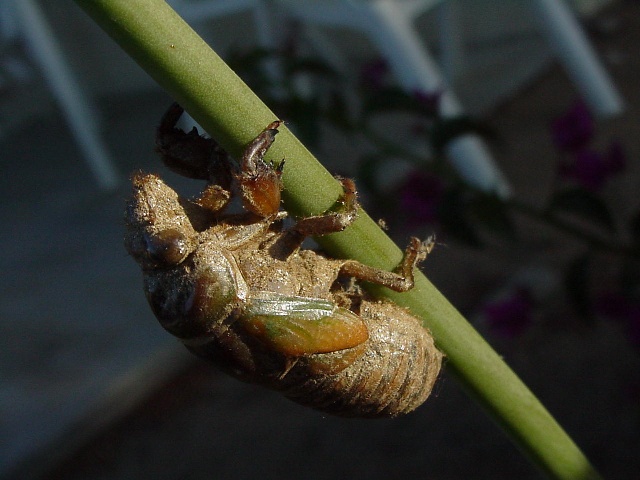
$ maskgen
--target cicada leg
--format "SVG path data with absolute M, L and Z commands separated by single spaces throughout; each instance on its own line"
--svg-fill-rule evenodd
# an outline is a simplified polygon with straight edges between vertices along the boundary
M 357 195 L 355 184 L 352 179 L 344 178 L 339 178 L 342 184 L 344 192 L 339 201 L 342 205 L 337 211 L 329 212 L 321 215 L 308 217 L 298 220 L 299 221 L 290 229 L 303 239 L 308 236 L 319 236 L 342 231 L 356 220 L 358 208 Z
M 281 178 L 284 161 L 277 164 L 269 164 L 264 161 L 264 156 L 273 142 L 278 131 L 277 129 L 282 122 L 274 121 L 265 128 L 246 148 L 241 159 L 239 172 L 235 174 L 239 187 L 243 205 L 246 210 L 264 218 L 269 217 L 276 214 L 280 208 L 282 184 Z
M 169 108 L 162 118 L 156 132 L 156 151 L 160 154 L 165 165 L 173 171 L 185 177 L 206 180 L 212 184 L 216 183 L 228 191 L 231 186 L 231 169 L 233 164 L 229 155 L 215 140 L 201 135 L 195 127 L 188 133 L 176 127 L 178 121 L 185 110 L 178 104 L 174 103 Z
M 359 206 L 357 202 L 357 194 L 355 184 L 351 179 L 345 178 L 339 178 L 343 186 L 344 193 L 339 200 L 340 206 L 337 210 L 320 215 L 303 218 L 299 220 L 292 227 L 285 231 L 275 244 L 271 247 L 270 252 L 275 258 L 285 259 L 300 247 L 305 238 L 312 236 L 319 236 L 342 231 L 350 225 L 356 219 Z
M 402 261 L 395 271 L 391 272 L 371 267 L 354 260 L 346 260 L 341 267 L 340 274 L 350 276 L 365 281 L 384 286 L 398 292 L 404 292 L 413 288 L 414 284 L 414 276 L 413 269 L 421 262 L 426 259 L 427 255 L 432 251 L 435 245 L 435 237 L 432 236 L 423 242 L 416 237 L 412 237 L 406 250 Z

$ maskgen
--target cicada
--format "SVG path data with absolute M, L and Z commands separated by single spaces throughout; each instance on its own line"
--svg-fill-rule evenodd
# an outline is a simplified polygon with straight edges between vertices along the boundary
M 354 182 L 342 178 L 343 194 L 334 210 L 286 224 L 280 201 L 282 165 L 265 162 L 264 155 L 274 141 L 281 122 L 272 122 L 249 143 L 237 164 L 213 139 L 201 136 L 195 128 L 187 133 L 175 127 L 183 109 L 175 103 L 165 114 L 157 131 L 157 150 L 168 167 L 182 175 L 207 182 L 198 198 L 184 199 L 155 174 L 138 172 L 132 176 L 133 194 L 126 207 L 125 247 L 142 268 L 146 298 L 161 325 L 194 353 L 209 360 L 237 378 L 277 390 L 296 402 L 336 415 L 367 417 L 391 417 L 412 411 L 427 400 L 440 370 L 442 358 L 431 335 L 409 311 L 389 301 L 375 300 L 360 288 L 359 281 L 372 282 L 400 292 L 413 288 L 413 269 L 432 249 L 434 240 L 422 241 L 412 238 L 401 263 L 394 272 L 382 271 L 352 260 L 332 258 L 301 246 L 304 238 L 342 231 L 355 220 L 359 208 Z M 229 205 L 235 194 L 243 204 L 241 213 L 229 213 Z

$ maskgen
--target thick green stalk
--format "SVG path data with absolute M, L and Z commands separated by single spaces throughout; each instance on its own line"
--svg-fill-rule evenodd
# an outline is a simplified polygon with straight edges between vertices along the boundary
M 232 154 L 238 154 L 244 145 L 276 117 L 181 18 L 163 0 L 75 0 L 108 33 L 213 136 Z M 472 327 L 423 275 L 419 273 L 415 289 L 401 295 L 381 288 L 377 292 L 411 309 L 433 333 L 439 347 L 448 357 L 447 365 L 537 464 L 553 478 L 574 480 L 600 478 L 582 453 L 529 390 Z M 305 215 L 321 212 L 333 205 L 341 192 L 341 187 L 286 128 L 282 128 L 277 140 L 269 152 L 270 159 L 287 159 L 284 177 L 286 207 L 292 214 Z M 319 239 L 324 248 L 336 256 L 353 258 L 378 268 L 393 269 L 399 262 L 403 254 L 369 216 L 363 213 L 347 231 Z

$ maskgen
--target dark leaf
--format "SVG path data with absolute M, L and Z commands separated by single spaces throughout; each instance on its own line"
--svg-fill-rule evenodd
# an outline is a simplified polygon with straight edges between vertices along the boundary
M 348 109 L 346 100 L 340 92 L 336 91 L 330 95 L 328 104 L 325 110 L 325 117 L 337 128 L 346 132 L 352 132 L 354 128 L 353 122 L 350 113 Z
M 482 242 L 476 231 L 470 218 L 469 205 L 469 200 L 466 190 L 455 188 L 446 192 L 443 196 L 442 200 L 439 204 L 438 213 L 438 219 L 446 232 L 460 241 L 472 247 L 482 247 Z
M 640 211 L 638 211 L 631 219 L 629 223 L 629 233 L 631 234 L 633 245 L 634 243 L 635 247 L 640 249 Z
M 327 80 L 339 80 L 342 76 L 329 65 L 321 60 L 308 57 L 303 58 L 289 57 L 284 57 L 286 61 L 285 69 L 287 74 L 291 76 L 302 74 L 307 74 Z
M 356 176 L 358 180 L 358 184 L 371 193 L 375 193 L 379 191 L 378 179 L 379 177 L 379 169 L 385 162 L 389 160 L 389 157 L 380 153 L 376 153 L 365 156 L 360 159 Z
M 227 64 L 236 71 L 239 70 L 249 69 L 254 67 L 263 61 L 270 58 L 274 58 L 279 54 L 274 50 L 260 48 L 256 48 L 246 52 L 242 52 L 234 51 L 227 55 L 226 60 Z
M 258 48 L 250 51 L 242 53 L 238 52 L 233 52 L 228 55 L 226 59 L 227 63 L 234 71 L 239 76 L 250 86 L 259 93 L 265 91 L 273 83 L 274 79 L 270 78 L 264 67 L 264 62 L 277 57 L 277 51 Z
M 625 295 L 630 297 L 640 295 L 640 261 L 633 259 L 629 259 L 622 263 L 620 274 L 620 289 Z
M 432 109 L 423 102 L 418 101 L 414 95 L 410 94 L 398 87 L 386 87 L 374 92 L 363 92 L 363 99 L 362 114 L 365 119 L 373 115 L 394 112 L 406 112 L 426 116 L 432 119 L 433 115 Z
M 557 192 L 552 198 L 548 208 L 548 214 L 555 215 L 561 213 L 570 213 L 601 227 L 611 230 L 615 229 L 613 218 L 609 209 L 605 202 L 595 194 L 582 188 L 579 187 Z
M 317 99 L 313 98 L 309 100 L 297 96 L 290 98 L 277 107 L 273 107 L 274 111 L 278 114 L 279 118 L 283 118 L 292 129 L 301 139 L 305 143 L 313 147 L 318 145 L 320 129 L 320 110 Z
M 509 214 L 505 203 L 500 198 L 495 195 L 482 193 L 475 196 L 470 207 L 473 214 L 480 224 L 497 233 L 511 240 L 515 240 L 516 234 L 515 227 Z

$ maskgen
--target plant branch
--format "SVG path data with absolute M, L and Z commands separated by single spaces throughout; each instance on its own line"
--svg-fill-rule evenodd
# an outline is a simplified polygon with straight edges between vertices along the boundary
M 527 216 L 532 219 L 554 228 L 559 231 L 585 243 L 591 248 L 621 256 L 636 258 L 640 257 L 640 251 L 628 245 L 617 243 L 612 239 L 606 239 L 595 234 L 591 233 L 580 227 L 550 214 L 544 211 L 541 211 L 523 202 L 515 200 L 508 200 L 506 204 L 508 208 Z
M 621 256 L 640 258 L 640 250 L 631 245 L 618 242 L 611 238 L 605 238 L 589 231 L 571 222 L 551 214 L 545 210 L 538 209 L 524 202 L 512 198 L 500 200 L 508 210 L 519 213 L 553 228 L 586 244 L 591 248 Z M 425 157 L 407 148 L 386 139 L 364 122 L 359 122 L 356 128 L 365 138 L 381 151 L 387 151 L 397 156 L 408 160 L 417 166 L 422 167 L 426 165 Z M 459 182 L 464 184 L 466 188 L 478 194 L 486 194 L 464 182 L 454 172 L 447 170 L 448 175 Z
M 275 119 L 274 115 L 171 8 L 163 0 L 75 0 L 87 13 L 162 86 L 226 149 L 234 155 L 266 125 Z M 377 290 L 424 319 L 425 324 L 433 333 L 438 345 L 448 356 L 448 366 L 542 469 L 554 478 L 571 480 L 600 478 L 582 453 L 535 397 L 473 328 L 421 273 L 412 291 L 402 294 Z M 280 160 L 286 157 L 287 164 L 283 178 L 285 185 L 285 205 L 294 215 L 308 215 L 324 211 L 334 204 L 341 192 L 341 186 L 312 156 L 308 151 L 286 128 L 282 128 L 277 140 L 269 152 L 269 159 Z M 362 212 L 354 225 L 341 234 L 332 234 L 318 240 L 334 256 L 353 258 L 378 268 L 392 269 L 401 261 L 402 253 L 369 216 Z

